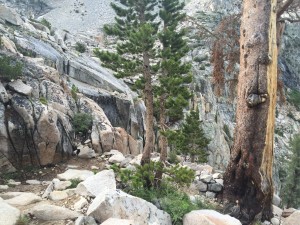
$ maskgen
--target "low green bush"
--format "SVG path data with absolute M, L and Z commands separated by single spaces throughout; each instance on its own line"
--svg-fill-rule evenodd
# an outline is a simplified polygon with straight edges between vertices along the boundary
M 70 189 L 78 187 L 76 186 L 82 181 L 78 178 L 74 178 L 76 179 L 71 179 L 70 182 L 71 182 L 71 186 L 67 187 Z
M 86 51 L 86 47 L 85 44 L 78 42 L 77 42 L 75 46 L 75 50 L 81 53 L 84 53 Z
M 44 18 L 39 22 L 48 28 L 50 31 L 52 26 L 51 23 L 49 21 Z
M 289 94 L 287 100 L 292 104 L 298 109 L 300 109 L 300 92 L 296 90 L 292 90 Z
M 27 215 L 23 215 L 19 216 L 19 217 L 17 221 L 16 221 L 15 225 L 29 225 L 30 219 Z
M 76 113 L 74 116 L 73 120 L 73 124 L 75 132 L 76 133 L 85 133 L 90 129 L 91 129 L 93 121 L 92 115 L 91 115 L 87 113 Z
M 0 56 L 0 78 L 1 78 L 5 81 L 10 81 L 11 79 L 15 79 L 21 76 L 22 75 L 22 71 L 23 65 L 19 62 L 14 61 L 11 57 L 5 56 Z

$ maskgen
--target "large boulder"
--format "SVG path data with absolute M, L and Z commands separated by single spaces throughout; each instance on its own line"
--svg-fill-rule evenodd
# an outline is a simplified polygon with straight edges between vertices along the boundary
M 283 225 L 294 225 L 299 224 L 300 218 L 300 210 L 298 210 L 294 212 L 288 217 L 284 220 Z
M 224 215 L 217 212 L 213 210 L 195 210 L 185 215 L 183 219 L 183 225 L 200 225 L 198 224 L 205 225 L 242 225 L 240 221 L 228 215 Z
M 95 197 L 99 194 L 101 193 L 105 193 L 111 190 L 116 190 L 116 186 L 115 175 L 113 171 L 114 170 L 103 170 L 95 175 L 87 178 L 86 180 L 78 184 L 77 188 L 76 189 L 76 193 L 81 195 L 84 196 L 88 196 Z
M 98 220 L 102 222 L 110 218 L 128 219 L 133 220 L 135 225 L 171 225 L 171 219 L 169 215 L 152 204 L 140 198 L 132 196 L 123 192 L 119 190 L 114 190 L 104 194 L 100 194 L 93 200 L 92 204 L 88 207 L 87 215 L 91 216 Z
M 30 210 L 30 213 L 33 215 L 38 219 L 48 221 L 57 220 L 74 219 L 80 216 L 81 216 L 81 214 L 77 212 L 73 211 L 69 209 L 53 205 L 49 205 L 45 204 L 43 205 L 37 205 Z
M 20 210 L 11 206 L 10 205 L 6 203 L 1 200 L 0 203 L 0 224 L 7 225 L 15 225 L 16 222 L 20 215 Z

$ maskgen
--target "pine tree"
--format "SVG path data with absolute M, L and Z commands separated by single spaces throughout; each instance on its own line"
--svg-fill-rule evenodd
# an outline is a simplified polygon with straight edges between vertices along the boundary
M 191 96 L 191 95 L 186 84 L 190 83 L 192 80 L 191 76 L 187 75 L 190 69 L 190 64 L 183 64 L 180 60 L 189 50 L 186 42 L 183 38 L 185 34 L 184 29 L 178 30 L 178 24 L 186 17 L 182 12 L 183 6 L 185 5 L 178 0 L 161 0 L 161 8 L 159 15 L 163 23 L 163 28 L 159 35 L 159 39 L 162 44 L 161 57 L 161 62 L 160 66 L 161 72 L 159 78 L 160 85 L 157 89 L 157 96 L 159 103 L 159 125 L 162 132 L 161 133 L 159 141 L 159 146 L 161 155 L 160 160 L 164 163 L 167 157 L 167 139 L 164 134 L 167 128 L 166 124 L 168 116 L 170 121 L 182 119 L 183 115 L 183 108 L 188 106 L 188 100 Z
M 180 129 L 176 131 L 171 131 L 167 132 L 168 139 L 170 143 L 175 149 L 179 153 L 183 154 L 185 157 L 190 156 L 192 162 L 194 162 L 197 157 L 197 161 L 202 163 L 207 162 L 207 158 L 208 154 L 205 148 L 206 148 L 210 141 L 206 136 L 202 128 L 201 123 L 199 119 L 199 111 L 191 111 Z
M 95 50 L 95 54 L 99 57 L 102 62 L 102 65 L 115 71 L 115 76 L 121 78 L 140 74 L 144 75 L 137 82 L 136 88 L 142 89 L 146 106 L 146 129 L 145 134 L 146 138 L 145 143 L 142 160 L 142 165 L 150 161 L 150 154 L 154 148 L 153 113 L 153 104 L 152 67 L 150 63 L 152 58 L 155 56 L 154 48 L 158 27 L 159 24 L 154 22 L 157 15 L 154 11 L 154 9 L 157 4 L 157 0 L 119 0 L 117 4 L 114 3 L 110 4 L 116 13 L 115 24 L 111 26 L 104 26 L 105 33 L 119 38 L 119 42 L 117 43 L 116 52 L 112 52 Z
M 292 152 L 292 156 L 289 162 L 288 163 L 287 176 L 286 180 L 283 185 L 282 198 L 283 196 L 283 202 L 287 207 L 291 207 L 298 208 L 300 207 L 300 135 L 296 135 L 290 143 L 290 148 Z

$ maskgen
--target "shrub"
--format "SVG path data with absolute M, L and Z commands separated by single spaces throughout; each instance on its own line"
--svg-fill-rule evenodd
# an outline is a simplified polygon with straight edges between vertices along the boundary
M 0 77 L 7 81 L 10 81 L 11 79 L 15 79 L 21 76 L 22 74 L 22 69 L 23 65 L 19 62 L 13 62 L 11 57 L 3 56 L 1 57 L 0 58 Z
M 67 187 L 71 189 L 73 188 L 76 188 L 81 181 L 79 178 L 74 178 L 76 179 L 71 179 L 70 182 L 71 182 L 71 186 Z
M 172 164 L 177 164 L 181 161 L 178 159 L 177 153 L 176 155 L 176 151 L 170 151 L 169 155 L 168 156 L 168 162 Z
M 52 26 L 51 23 L 49 21 L 44 18 L 41 18 L 43 19 L 39 22 L 48 28 L 50 31 Z
M 75 128 L 75 133 L 85 133 L 92 127 L 93 119 L 91 115 L 87 113 L 76 113 L 74 116 L 73 120 L 74 130 Z
M 75 46 L 75 50 L 81 53 L 84 53 L 86 51 L 86 47 L 83 43 L 77 42 Z
M 42 104 L 47 105 L 48 103 L 47 99 L 45 97 L 41 96 L 39 99 Z
M 71 93 L 72 97 L 76 102 L 77 100 L 78 87 L 77 87 L 73 84 L 71 89 Z
M 294 105 L 297 109 L 300 109 L 300 92 L 296 90 L 292 90 L 289 94 L 288 97 L 288 101 Z
M 30 218 L 26 215 L 21 215 L 21 217 L 20 215 L 18 219 L 15 224 L 16 225 L 28 225 L 30 221 Z

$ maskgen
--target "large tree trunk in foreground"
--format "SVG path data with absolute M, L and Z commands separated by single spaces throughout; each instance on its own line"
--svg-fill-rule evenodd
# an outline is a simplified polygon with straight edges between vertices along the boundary
M 151 75 L 150 70 L 150 64 L 149 57 L 147 52 L 145 52 L 144 54 L 143 52 L 144 69 L 143 73 L 145 82 L 145 86 L 143 91 L 144 93 L 145 102 L 146 106 L 146 128 L 145 133 L 146 139 L 142 157 L 141 162 L 142 166 L 143 165 L 150 162 L 150 155 L 152 151 L 153 153 L 154 147 L 154 138 L 153 121 L 154 123 L 153 114 L 153 91 Z
M 272 174 L 274 129 L 277 81 L 277 57 L 276 34 L 276 0 L 262 0 L 258 1 L 248 0 L 244 0 L 243 12 L 241 28 L 240 51 L 240 68 L 238 88 L 238 98 L 236 116 L 236 125 L 234 145 L 231 151 L 231 158 L 224 177 L 224 193 L 223 191 L 224 202 L 229 208 L 233 209 L 232 215 L 240 219 L 243 224 L 248 224 L 255 219 L 270 219 L 272 215 L 271 207 L 273 192 Z

